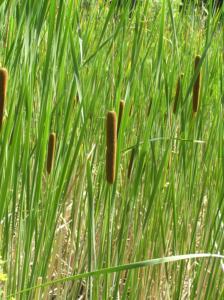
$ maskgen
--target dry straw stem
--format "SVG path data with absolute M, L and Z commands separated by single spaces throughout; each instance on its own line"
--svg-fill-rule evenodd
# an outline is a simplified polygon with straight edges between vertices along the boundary
M 0 130 L 2 127 L 3 123 L 4 113 L 6 101 L 6 94 L 7 88 L 8 74 L 7 70 L 4 68 L 0 68 Z
M 41 288 L 37 288 L 34 293 L 34 300 L 38 300 L 41 299 Z M 42 283 L 42 277 L 38 277 L 37 282 L 37 286 L 41 285 Z
M 50 174 L 52 170 L 54 161 L 55 150 L 56 140 L 56 135 L 55 133 L 51 133 L 49 137 L 48 148 L 47 166 L 47 170 L 48 174 Z
M 176 89 L 174 104 L 173 109 L 173 113 L 176 114 L 177 110 L 178 101 L 179 99 L 182 86 L 182 83 L 184 75 L 182 72 L 178 79 Z
M 201 76 L 200 71 L 199 69 L 198 75 L 194 84 L 193 91 L 193 114 L 197 113 L 199 104 L 199 98 L 200 88 L 200 84 Z M 201 57 L 198 54 L 195 58 L 195 63 L 194 70 L 196 74 L 197 70 Z
M 116 166 L 116 162 L 117 142 L 117 132 L 116 113 L 113 111 L 109 111 L 107 114 L 106 128 L 107 140 L 106 160 L 106 175 L 107 181 L 109 184 L 113 184 L 115 180 Z
M 117 136 L 119 133 L 119 131 L 121 123 L 124 110 L 125 105 L 125 101 L 123 100 L 120 101 L 119 112 L 118 122 L 117 131 Z

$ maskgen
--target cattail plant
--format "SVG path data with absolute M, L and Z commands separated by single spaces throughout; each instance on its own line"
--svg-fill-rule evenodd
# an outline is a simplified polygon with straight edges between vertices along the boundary
M 56 135 L 55 133 L 51 133 L 49 137 L 48 148 L 47 165 L 47 170 L 48 174 L 50 174 L 52 170 L 54 161 L 55 150 L 56 140 Z
M 7 70 L 4 68 L 0 68 L 0 130 L 2 127 L 3 123 L 4 113 L 6 101 L 6 94 L 7 88 L 8 74 Z
M 80 98 L 78 92 L 76 94 L 76 104 L 80 103 Z
M 150 113 L 151 112 L 152 104 L 152 97 L 149 98 L 149 103 L 146 115 L 148 118 Z
M 121 123 L 124 110 L 125 105 L 125 101 L 123 100 L 120 101 L 119 112 L 118 122 L 117 129 L 117 136 L 118 136 Z
M 117 132 L 116 113 L 113 111 L 109 111 L 107 114 L 106 128 L 107 140 L 106 160 L 106 175 L 107 181 L 109 184 L 113 184 L 115 180 L 116 166 L 116 162 L 117 142 Z
M 194 84 L 193 91 L 193 114 L 196 114 L 198 110 L 199 102 L 200 85 L 201 76 L 200 71 L 201 70 L 198 71 L 198 69 L 199 63 L 201 58 L 198 54 L 195 59 L 194 71 L 196 75 L 197 70 L 198 72 L 198 73 L 196 80 Z
M 178 79 L 176 89 L 174 104 L 173 109 L 173 113 L 176 114 L 177 110 L 178 101 L 180 96 L 182 85 L 182 83 L 184 75 L 182 72 Z
M 133 116 L 132 115 L 133 109 L 133 103 L 131 103 L 129 113 L 129 117 Z
M 130 179 L 132 171 L 134 161 L 135 153 L 136 152 L 134 147 L 131 152 L 130 161 L 129 160 L 128 171 L 128 176 L 127 174 L 128 179 Z

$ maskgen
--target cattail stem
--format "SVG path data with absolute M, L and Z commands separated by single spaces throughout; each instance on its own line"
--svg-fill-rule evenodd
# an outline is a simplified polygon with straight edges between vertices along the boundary
M 121 123 L 123 114 L 124 113 L 125 101 L 123 100 L 120 101 L 119 112 L 118 122 L 117 129 L 117 136 L 118 136 Z
M 200 69 L 199 72 L 198 70 L 198 66 L 201 58 L 198 54 L 195 59 L 194 71 L 196 75 L 196 72 L 198 71 L 198 73 L 196 80 L 194 84 L 193 91 L 193 114 L 197 113 L 199 105 L 199 100 L 200 86 L 200 82 L 201 78 Z
M 54 161 L 55 150 L 56 140 L 56 135 L 55 133 L 51 133 L 49 137 L 48 148 L 47 166 L 47 170 L 48 174 L 50 174 L 52 170 Z
M 116 166 L 116 162 L 117 142 L 117 130 L 116 117 L 116 113 L 113 111 L 109 111 L 107 114 L 106 130 L 107 134 L 107 141 L 106 160 L 106 175 L 107 181 L 109 184 L 113 184 L 115 180 Z
M 176 88 L 176 90 L 174 104 L 173 109 L 173 113 L 176 114 L 177 110 L 178 101 L 179 99 L 182 86 L 182 82 L 184 74 L 183 73 L 179 76 Z
M 4 115 L 6 100 L 6 94 L 7 88 L 8 74 L 7 70 L 4 68 L 0 68 L 0 130 L 2 127 L 3 123 Z

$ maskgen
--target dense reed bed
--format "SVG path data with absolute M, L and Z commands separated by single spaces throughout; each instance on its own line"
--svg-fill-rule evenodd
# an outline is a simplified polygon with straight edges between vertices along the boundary
M 223 137 L 224 117 L 223 111 L 224 61 L 223 19 L 220 12 L 212 13 L 212 5 L 203 11 L 190 5 L 180 14 L 178 1 L 137 1 L 130 14 L 130 3 L 118 6 L 116 1 L 44 0 L 21 1 L 0 1 L 0 45 L 0 90 L 0 290 L 2 299 L 126 299 L 224 299 L 223 253 L 224 247 L 224 207 L 223 196 L 224 174 L 224 141 Z

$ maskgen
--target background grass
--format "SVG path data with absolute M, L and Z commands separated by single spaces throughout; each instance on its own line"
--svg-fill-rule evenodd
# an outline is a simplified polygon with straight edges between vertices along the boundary
M 0 285 L 4 298 L 36 285 L 73 275 L 154 258 L 193 253 L 223 253 L 224 242 L 223 231 L 223 186 L 224 182 L 223 145 L 223 72 L 224 34 L 222 17 L 212 13 L 212 5 L 207 7 L 208 14 L 190 5 L 184 13 L 179 14 L 179 4 L 170 0 L 158 2 L 140 1 L 131 15 L 128 2 L 118 9 L 116 2 L 67 0 L 32 1 L 2 0 L 0 6 L 0 64 L 9 70 L 9 78 L 4 126 L 0 134 L 0 252 L 4 262 L 2 273 L 7 274 L 8 280 Z M 64 280 L 18 295 L 17 299 L 76 299 L 82 296 L 91 299 L 224 299 L 223 262 L 209 258 L 201 260 L 187 260 L 132 270 L 118 269 L 112 274 L 105 271 L 102 276 L 84 277 L 82 281 Z M 105 117 L 108 110 L 118 111 L 120 99 L 125 99 L 125 108 L 118 139 L 117 171 L 116 182 L 112 187 L 107 184 L 105 178 Z M 200 71 L 202 76 L 199 111 L 193 119 L 192 113 L 192 89 L 196 76 L 194 72 L 194 59 L 197 54 L 201 55 Z M 48 138 L 51 131 L 57 133 L 55 165 L 49 177 L 46 168 Z M 184 72 L 183 83 L 176 114 L 172 114 L 177 79 Z M 134 160 L 128 177 L 131 156 Z

